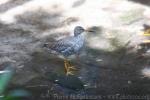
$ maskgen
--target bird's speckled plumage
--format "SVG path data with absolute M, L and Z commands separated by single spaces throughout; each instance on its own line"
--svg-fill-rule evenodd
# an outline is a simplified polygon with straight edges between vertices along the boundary
M 74 30 L 74 36 L 67 37 L 59 40 L 55 42 L 50 46 L 49 45 L 49 49 L 57 52 L 61 54 L 66 57 L 74 54 L 77 54 L 83 46 L 84 44 L 84 29 L 82 27 L 78 26 L 76 26 Z

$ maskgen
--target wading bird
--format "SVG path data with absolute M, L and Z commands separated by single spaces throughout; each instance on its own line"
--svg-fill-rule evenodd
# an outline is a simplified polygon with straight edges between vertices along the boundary
M 83 27 L 79 26 L 76 26 L 74 29 L 74 36 L 70 36 L 59 40 L 54 42 L 55 43 L 51 44 L 45 43 L 44 46 L 45 47 L 49 49 L 50 51 L 54 51 L 64 56 L 65 60 L 64 61 L 64 65 L 66 73 L 66 75 L 73 75 L 72 71 L 75 70 L 76 70 L 76 68 L 70 65 L 70 64 L 67 58 L 72 55 L 74 55 L 78 56 L 79 52 L 83 46 L 84 44 L 85 38 L 84 33 L 89 32 L 93 32 L 89 30 L 85 30 Z

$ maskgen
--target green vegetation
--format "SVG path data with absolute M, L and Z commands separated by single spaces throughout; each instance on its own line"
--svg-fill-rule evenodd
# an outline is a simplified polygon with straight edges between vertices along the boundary
M 5 68 L 2 72 L 1 70 L 0 79 L 0 100 L 21 100 L 19 98 L 25 97 L 29 96 L 29 93 L 26 91 L 21 89 L 17 89 L 9 91 L 9 89 L 7 92 L 7 87 L 13 75 L 14 71 L 11 67 L 9 67 Z

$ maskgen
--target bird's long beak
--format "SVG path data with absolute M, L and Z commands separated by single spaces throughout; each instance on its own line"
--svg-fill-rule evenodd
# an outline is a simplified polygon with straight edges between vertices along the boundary
M 94 30 L 86 29 L 85 32 L 96 32 Z

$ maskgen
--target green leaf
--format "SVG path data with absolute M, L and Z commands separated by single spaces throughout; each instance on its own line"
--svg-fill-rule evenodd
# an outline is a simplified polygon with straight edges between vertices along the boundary
M 13 72 L 12 68 L 7 67 L 0 76 L 0 94 L 2 94 L 6 88 L 12 76 Z

